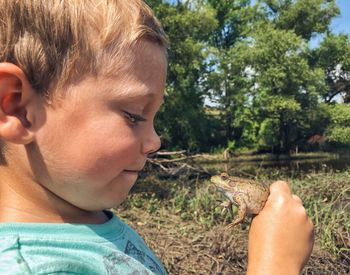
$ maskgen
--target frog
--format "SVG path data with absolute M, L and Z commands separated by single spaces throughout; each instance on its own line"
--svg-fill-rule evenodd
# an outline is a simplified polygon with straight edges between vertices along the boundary
M 247 215 L 257 215 L 261 211 L 265 204 L 269 195 L 269 187 L 264 183 L 254 180 L 237 177 L 230 176 L 226 173 L 222 173 L 211 177 L 210 181 L 214 184 L 218 191 L 222 193 L 228 200 L 220 205 L 223 206 L 223 212 L 226 209 L 232 212 L 232 204 L 236 205 L 238 209 L 236 217 L 233 220 L 227 227 L 232 228 L 241 223 L 242 223 Z

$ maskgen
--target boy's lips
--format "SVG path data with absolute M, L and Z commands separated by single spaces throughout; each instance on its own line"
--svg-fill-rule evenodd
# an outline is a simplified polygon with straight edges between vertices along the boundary
M 140 173 L 143 169 L 145 165 L 145 161 L 144 163 L 139 164 L 141 165 L 136 165 L 133 167 L 130 168 L 132 169 L 127 169 L 123 170 L 126 172 L 133 173 Z
M 138 173 L 141 171 L 133 170 L 124 170 L 125 172 L 130 173 Z
M 125 172 L 132 173 L 137 173 L 141 172 L 142 169 L 130 170 L 126 170 L 128 169 L 124 170 Z

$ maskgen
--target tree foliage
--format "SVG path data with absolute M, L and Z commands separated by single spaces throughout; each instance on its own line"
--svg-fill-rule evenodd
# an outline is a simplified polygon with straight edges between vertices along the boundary
M 329 103 L 337 96 L 342 96 L 345 102 L 350 103 L 350 48 L 349 37 L 344 34 L 334 35 L 336 34 L 328 34 L 318 48 L 314 49 L 311 55 L 311 63 L 315 63 L 313 65 L 317 66 L 323 70 L 325 75 L 325 81 L 327 88 L 321 94 L 324 101 Z
M 208 7 L 202 6 L 196 10 L 192 10 L 190 6 L 180 3 L 173 5 L 160 1 L 150 1 L 167 34 L 171 42 L 168 59 L 169 59 L 167 88 L 164 108 L 160 112 L 157 127 L 162 136 L 162 140 L 165 147 L 182 148 L 187 148 L 191 150 L 196 150 L 201 149 L 212 142 L 210 134 L 211 127 L 215 127 L 211 118 L 203 110 L 204 96 L 201 86 L 201 78 L 207 68 L 205 63 L 209 53 L 206 41 L 216 27 L 217 23 L 213 15 L 214 11 Z
M 306 40 L 310 40 L 315 33 L 325 33 L 329 31 L 329 26 L 333 17 L 339 14 L 339 9 L 336 4 L 335 0 L 292 0 L 264 0 L 259 2 L 262 4 L 266 4 L 268 15 L 274 19 L 272 21 L 278 29 L 291 30 L 297 35 Z
M 346 104 L 335 104 L 330 107 L 329 110 L 331 122 L 327 130 L 327 139 L 332 142 L 338 144 L 343 144 L 350 145 L 350 106 Z
M 219 147 L 228 147 L 234 150 L 243 148 L 259 151 L 288 152 L 297 146 L 306 149 L 307 140 L 314 135 L 324 135 L 327 141 L 350 146 L 349 130 L 344 123 L 349 123 L 347 117 L 350 100 L 350 46 L 349 37 L 344 34 L 333 34 L 330 30 L 331 19 L 340 13 L 335 0 L 230 0 L 192 0 L 182 1 L 148 0 L 170 38 L 168 82 L 166 93 L 166 103 L 159 115 L 157 126 L 162 136 L 163 142 L 167 148 L 185 148 L 197 151 L 213 150 Z M 311 48 L 310 41 L 316 34 L 325 37 L 317 47 Z

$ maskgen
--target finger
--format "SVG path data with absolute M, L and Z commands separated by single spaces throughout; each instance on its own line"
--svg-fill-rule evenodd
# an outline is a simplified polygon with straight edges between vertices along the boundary
M 300 196 L 299 198 L 298 196 L 293 194 L 292 197 L 292 198 L 300 204 L 303 205 L 303 203 L 301 199 L 300 200 Z
M 284 196 L 291 197 L 292 195 L 292 194 L 289 187 L 287 182 L 283 181 L 276 181 L 270 185 L 270 195 L 272 198 L 275 197 Z

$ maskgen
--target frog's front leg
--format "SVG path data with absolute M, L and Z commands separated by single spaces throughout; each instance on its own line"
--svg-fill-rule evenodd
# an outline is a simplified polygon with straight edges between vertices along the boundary
M 238 209 L 236 218 L 233 220 L 231 224 L 227 225 L 227 228 L 232 228 L 243 221 L 247 213 L 247 207 L 244 196 L 238 196 L 234 198 L 234 199 Z
M 228 201 L 226 201 L 220 204 L 220 206 L 224 207 L 223 208 L 221 214 L 223 214 L 226 210 L 230 212 L 232 215 L 232 203 L 229 199 Z

